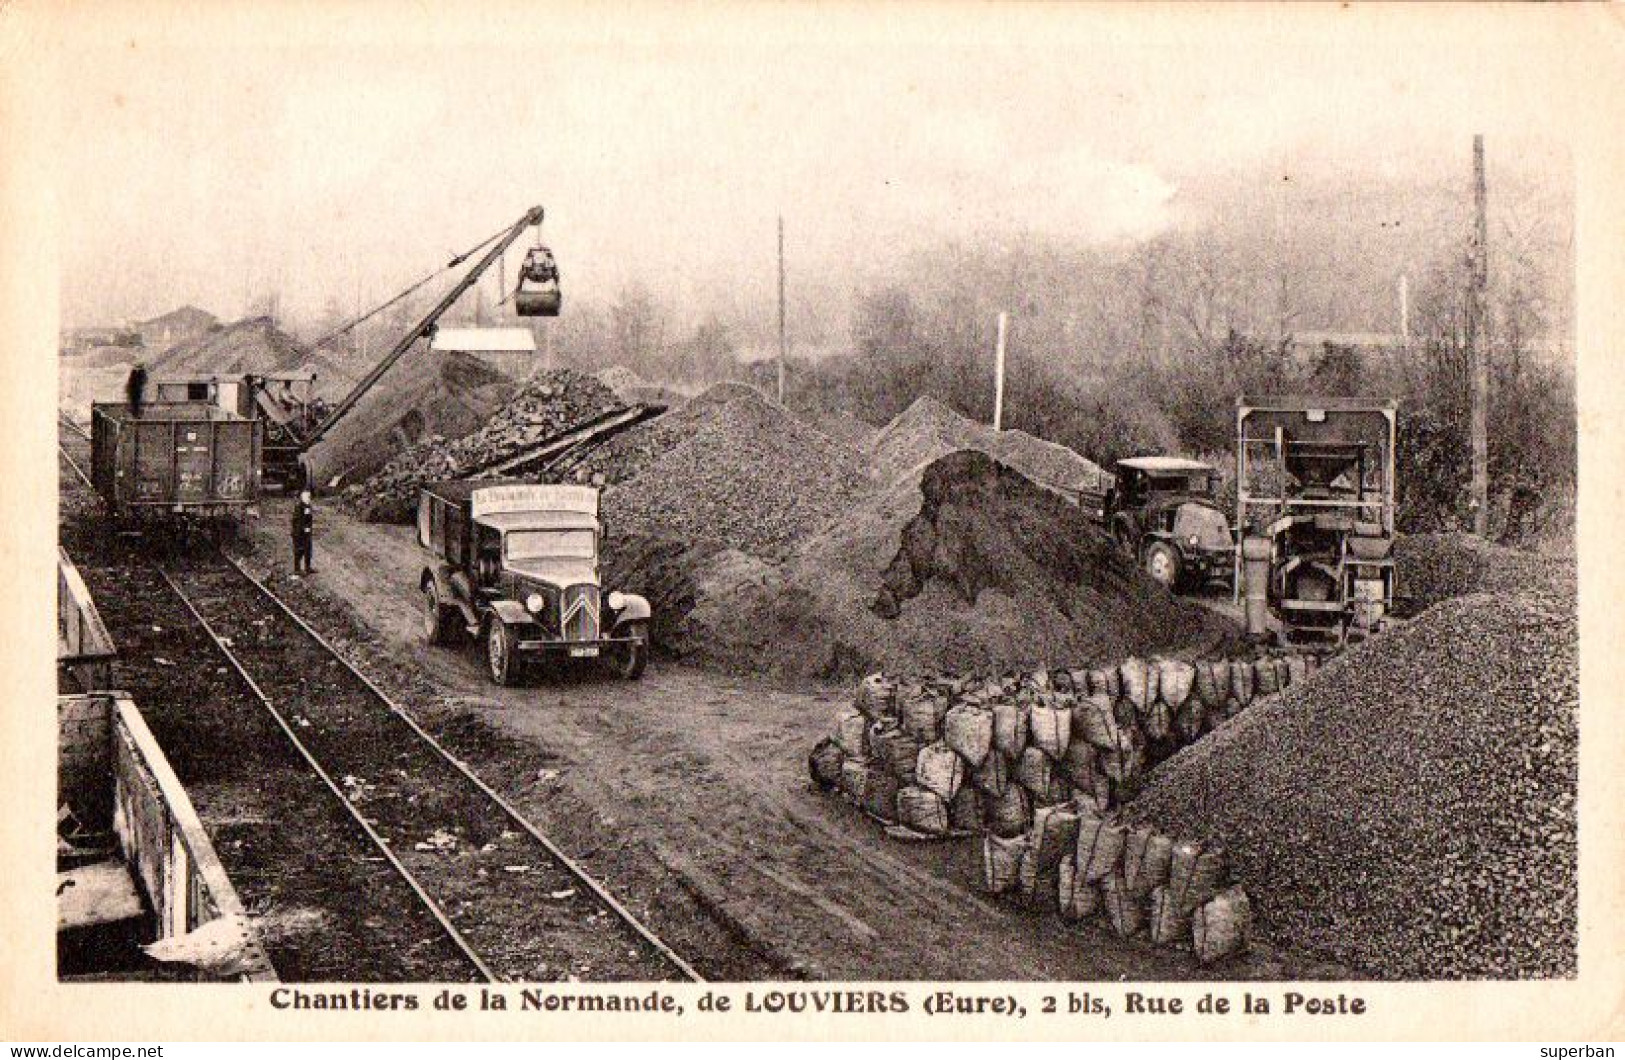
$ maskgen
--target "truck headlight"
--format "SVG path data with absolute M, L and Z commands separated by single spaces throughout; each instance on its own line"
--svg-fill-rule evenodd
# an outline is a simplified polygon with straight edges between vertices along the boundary
M 530 613 L 538 615 L 545 609 L 546 601 L 544 597 L 539 593 L 532 592 L 526 599 L 525 604 L 526 608 Z
M 624 595 L 617 591 L 612 591 L 607 595 L 606 600 L 608 606 L 611 610 L 620 611 L 625 605 L 626 601 Z
M 1193 547 L 1194 547 L 1198 544 L 1199 538 L 1195 533 L 1188 536 L 1188 544 Z

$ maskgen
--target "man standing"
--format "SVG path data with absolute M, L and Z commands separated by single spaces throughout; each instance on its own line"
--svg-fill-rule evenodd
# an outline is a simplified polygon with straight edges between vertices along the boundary
M 137 360 L 132 367 L 127 382 L 127 396 L 132 418 L 140 418 L 147 380 L 147 370 L 143 361 Z
M 314 520 L 314 513 L 311 491 L 307 489 L 301 491 L 292 510 L 292 536 L 295 574 L 312 572 Z

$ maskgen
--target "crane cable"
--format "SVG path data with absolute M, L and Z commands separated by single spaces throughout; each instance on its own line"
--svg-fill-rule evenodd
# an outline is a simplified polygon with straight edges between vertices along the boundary
M 445 265 L 426 276 L 368 312 L 311 344 L 311 351 L 319 349 L 348 333 L 363 323 L 404 299 L 444 273 L 460 265 L 473 255 L 513 228 L 509 224 L 467 250 L 455 256 Z

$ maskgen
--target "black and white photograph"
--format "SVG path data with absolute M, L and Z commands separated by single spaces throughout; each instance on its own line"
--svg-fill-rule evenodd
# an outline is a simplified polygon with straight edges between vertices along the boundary
M 48 54 L 25 139 L 41 171 L 37 305 L 54 345 L 29 363 L 56 395 L 56 466 L 30 502 L 57 535 L 26 554 L 56 586 L 55 759 L 36 743 L 26 834 L 55 825 L 55 927 L 46 997 L 140 985 L 161 1006 L 234 982 L 269 1034 L 299 1035 L 302 1017 L 429 1005 L 427 986 L 504 992 L 513 1008 L 589 998 L 597 1020 L 730 983 L 736 1011 L 816 1020 L 1022 1011 L 1006 1034 L 1086 1034 L 1216 990 L 1263 1029 L 1272 1015 L 1355 1021 L 1329 1034 L 1382 1036 L 1370 1000 L 1396 984 L 1585 984 L 1600 973 L 1580 923 L 1620 904 L 1614 845 L 1592 843 L 1618 805 L 1581 798 L 1581 755 L 1617 751 L 1616 701 L 1581 699 L 1581 596 L 1608 589 L 1582 562 L 1576 513 L 1618 500 L 1617 474 L 1581 499 L 1583 429 L 1613 432 L 1581 320 L 1587 151 L 1619 80 L 1617 10 L 1355 5 L 44 4 L 0 3 L 0 55 Z M 1616 996 L 1564 1031 L 1557 1014 L 1466 1007 L 1448 1017 L 1461 1033 L 1619 1036 Z M 21 916 L 48 930 L 43 846 L 7 843 L 41 885 Z M 1592 97 L 1563 49 L 1613 37 Z M 23 696 L 8 709 L 44 726 L 45 704 Z

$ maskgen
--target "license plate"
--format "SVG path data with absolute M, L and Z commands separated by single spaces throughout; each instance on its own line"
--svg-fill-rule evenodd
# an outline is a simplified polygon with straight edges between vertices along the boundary
M 596 657 L 600 654 L 600 649 L 594 645 L 589 647 L 576 647 L 569 649 L 569 657 L 578 658 Z

